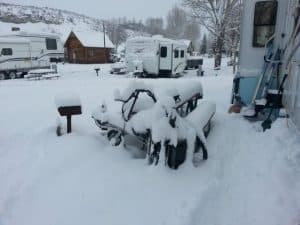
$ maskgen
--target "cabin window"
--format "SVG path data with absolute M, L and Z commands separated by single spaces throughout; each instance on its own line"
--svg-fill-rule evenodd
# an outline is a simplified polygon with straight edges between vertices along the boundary
M 185 52 L 184 54 L 184 50 L 181 50 L 181 58 L 184 58 Z
M 179 50 L 175 50 L 174 53 L 174 57 L 177 58 L 179 57 Z
M 46 46 L 47 50 L 57 50 L 57 43 L 56 39 L 46 38 Z
M 254 26 L 253 43 L 254 48 L 255 47 L 264 47 L 267 43 L 267 41 L 271 38 L 275 31 L 276 20 L 277 14 L 277 9 L 278 5 L 277 1 L 264 1 L 260 2 L 257 2 L 255 5 Z
M 167 56 L 167 47 L 161 47 L 160 55 L 162 58 L 166 58 Z
M 1 55 L 8 56 L 14 55 L 13 54 L 12 48 L 3 48 L 1 51 Z

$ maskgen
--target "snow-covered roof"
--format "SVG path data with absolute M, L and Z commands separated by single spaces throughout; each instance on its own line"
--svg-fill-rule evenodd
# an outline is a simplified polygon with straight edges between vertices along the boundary
M 88 47 L 104 48 L 104 36 L 102 32 L 84 32 L 72 31 L 79 40 L 83 46 Z M 114 48 L 114 46 L 113 44 L 107 35 L 105 35 L 105 47 L 108 48 Z
M 154 35 L 156 36 L 149 37 L 139 36 L 141 37 L 136 37 L 126 40 L 129 42 L 153 42 L 157 41 L 155 42 L 160 42 L 175 43 L 179 45 L 185 45 L 182 41 L 174 40 L 166 38 L 162 37 L 164 36 L 158 35 Z
M 0 43 L 29 43 L 30 41 L 30 40 L 23 38 L 6 38 L 0 37 Z
M 44 37 L 59 38 L 59 36 L 57 34 L 41 32 L 39 33 L 35 33 L 20 31 L 9 31 L 11 32 L 1 33 L 0 34 L 0 38 L 1 36 L 4 37 L 34 37 L 32 36 L 37 37 Z
M 180 41 L 186 45 L 188 48 L 190 46 L 191 42 L 191 40 L 183 39 L 182 40 L 178 40 Z

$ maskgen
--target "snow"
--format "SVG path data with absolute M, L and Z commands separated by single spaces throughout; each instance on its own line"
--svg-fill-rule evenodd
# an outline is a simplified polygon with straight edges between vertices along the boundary
M 67 94 L 62 94 L 55 97 L 55 101 L 57 109 L 58 108 L 62 107 L 77 106 L 81 106 L 81 104 L 80 97 L 75 94 L 71 94 L 69 93 Z
M 103 48 L 104 46 L 104 34 L 101 32 L 85 32 L 73 31 L 76 36 L 82 44 L 83 46 L 88 47 Z M 105 47 L 108 48 L 114 48 L 114 46 L 107 35 L 105 35 Z
M 265 106 L 267 103 L 267 99 L 265 98 L 261 98 L 263 99 L 259 99 L 255 100 L 255 104 L 258 105 Z M 278 91 L 277 92 L 278 94 Z
M 202 85 L 200 81 L 189 82 L 185 81 L 186 82 L 182 82 L 180 88 L 178 88 L 178 92 L 182 101 L 185 101 L 189 99 L 193 96 L 197 94 L 203 95 L 203 89 Z
M 35 33 L 30 32 L 20 31 L 12 31 L 5 33 L 1 33 L 1 36 L 6 37 L 13 37 L 18 36 L 25 37 L 26 40 L 26 37 L 30 37 L 34 36 L 39 37 L 44 37 L 59 38 L 59 36 L 52 33 L 42 32 L 38 33 L 34 32 Z
M 191 55 L 187 56 L 187 59 L 190 60 L 200 60 L 204 58 L 201 56 L 189 56 Z
M 30 74 L 28 75 L 33 74 L 33 75 L 36 74 L 44 74 L 51 73 L 55 73 L 55 70 L 51 69 L 34 69 L 36 70 L 32 70 L 28 72 Z
M 118 62 L 113 64 L 112 64 L 111 68 L 114 69 L 126 69 L 126 64 L 123 62 Z
M 187 120 L 196 128 L 198 128 L 201 130 L 204 128 L 215 113 L 216 111 L 216 107 L 215 103 L 206 101 L 200 101 L 196 109 L 187 116 Z
M 260 123 L 249 123 L 240 115 L 227 114 L 232 86 L 232 67 L 222 67 L 220 71 L 213 71 L 213 59 L 205 59 L 203 66 L 205 77 L 196 77 L 196 71 L 190 71 L 181 79 L 143 79 L 144 83 L 162 91 L 164 88 L 179 87 L 185 79 L 202 83 L 205 101 L 216 101 L 217 109 L 213 120 L 211 133 L 207 140 L 208 159 L 196 168 L 189 163 L 184 164 L 176 171 L 170 170 L 161 163 L 156 167 L 147 165 L 144 160 L 134 159 L 124 147 L 112 148 L 106 139 L 101 136 L 91 117 L 91 112 L 105 100 L 109 110 L 115 113 L 119 108 L 119 103 L 114 101 L 113 96 L 114 89 L 118 88 L 121 92 L 135 79 L 127 76 L 109 75 L 110 65 L 100 65 L 100 77 L 95 76 L 94 65 L 58 65 L 61 76 L 60 80 L 29 82 L 23 79 L 0 81 L 0 88 L 0 213 L 0 225 L 26 224 L 35 225 L 100 224 L 111 225 L 115 224 L 148 225 L 158 224 L 171 225 L 198 225 L 202 224 L 229 225 L 289 225 L 300 224 L 300 142 L 299 133 L 288 119 L 278 119 L 272 129 L 263 134 L 260 130 Z M 84 110 L 83 114 L 72 119 L 73 133 L 57 137 L 55 132 L 56 126 L 57 110 L 53 103 L 56 94 L 70 92 L 79 96 Z
M 141 36 L 134 37 L 127 40 L 127 43 L 144 43 L 159 42 L 163 42 L 176 44 L 181 46 L 185 46 L 186 47 L 185 43 L 179 40 L 174 40 L 166 38 L 161 35 L 155 35 L 151 37 Z
M 178 40 L 180 41 L 186 45 L 186 47 L 189 47 L 191 45 L 192 41 L 191 40 L 187 40 L 183 39 L 182 40 Z
M 241 114 L 244 116 L 249 117 L 254 117 L 256 113 L 255 108 L 255 106 L 253 105 L 251 105 L 247 107 L 243 107 L 241 110 Z

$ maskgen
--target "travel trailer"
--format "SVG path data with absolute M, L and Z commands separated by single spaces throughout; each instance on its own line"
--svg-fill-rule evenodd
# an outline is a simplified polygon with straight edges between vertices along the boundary
M 151 75 L 158 76 L 170 76 L 182 73 L 186 67 L 186 63 L 187 47 L 185 43 L 164 38 L 161 36 L 155 36 L 151 37 L 139 37 L 133 38 L 127 41 L 126 45 L 126 49 L 125 58 L 129 72 L 137 73 L 143 76 Z
M 248 0 L 244 2 L 242 17 L 241 32 L 240 54 L 238 71 L 234 80 L 232 102 L 236 105 L 243 106 L 242 111 L 243 115 L 248 118 L 258 118 L 263 115 L 263 121 L 262 125 L 264 129 L 269 129 L 272 123 L 280 114 L 280 109 L 285 108 L 289 117 L 294 121 L 296 125 L 300 128 L 300 30 L 300 0 L 271 0 L 267 1 L 255 0 Z
M 61 41 L 58 35 L 50 34 L 37 34 L 22 32 L 13 32 L 9 34 L 4 34 L 0 35 L 0 80 L 7 79 L 11 79 L 15 78 L 19 76 L 23 76 L 29 71 L 35 69 L 50 68 L 50 62 L 59 62 L 64 60 L 64 49 Z

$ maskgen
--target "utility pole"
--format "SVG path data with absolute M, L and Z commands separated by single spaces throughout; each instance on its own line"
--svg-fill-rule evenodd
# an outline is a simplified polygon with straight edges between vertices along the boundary
M 106 47 L 106 43 L 105 28 L 105 23 L 103 20 L 103 36 L 104 44 L 104 48 L 105 58 L 104 56 L 105 60 L 105 63 L 107 63 L 107 56 Z

